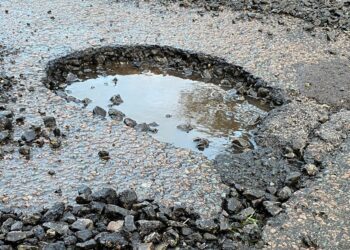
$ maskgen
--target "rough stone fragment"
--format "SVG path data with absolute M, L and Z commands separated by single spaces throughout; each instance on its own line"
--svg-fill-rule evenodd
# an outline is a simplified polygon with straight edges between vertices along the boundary
M 124 119 L 125 115 L 124 113 L 113 108 L 111 108 L 108 110 L 108 114 L 111 118 L 111 119 L 119 121 L 122 121 Z
M 20 150 L 18 150 L 21 155 L 29 157 L 30 153 L 30 148 L 27 146 L 23 146 L 18 149 Z
M 27 233 L 26 232 L 18 231 L 12 231 L 8 233 L 7 233 L 6 237 L 6 241 L 11 242 L 15 242 L 13 243 L 19 242 L 25 239 L 26 239 L 27 235 Z
M 68 236 L 64 238 L 64 242 L 66 246 L 67 244 L 67 246 L 76 244 L 77 240 L 77 239 L 76 237 L 71 235 L 72 236 Z
M 316 165 L 312 164 L 306 164 L 304 167 L 304 168 L 306 172 L 309 176 L 314 176 L 318 173 L 318 169 Z
M 71 229 L 74 230 L 79 231 L 87 229 L 92 229 L 93 227 L 93 221 L 90 219 L 81 218 L 77 220 L 71 225 Z
M 137 246 L 137 250 L 154 250 L 154 247 L 153 243 L 141 243 Z
M 208 232 L 215 232 L 218 227 L 218 226 L 214 221 L 213 219 L 199 219 L 195 222 L 198 229 Z
M 112 233 L 102 232 L 95 237 L 96 242 L 102 247 L 110 248 L 115 249 L 124 249 L 128 244 L 128 243 L 124 237 L 119 233 Z
M 47 116 L 43 117 L 43 121 L 46 128 L 47 127 L 51 128 L 56 127 L 56 119 L 54 117 L 50 116 Z
M 33 227 L 31 231 L 31 233 L 35 235 L 35 237 L 39 239 L 40 240 L 42 240 L 45 236 L 45 231 L 43 227 L 39 225 L 38 225 L 34 227 Z
M 110 98 L 110 100 L 113 106 L 114 105 L 121 105 L 119 104 L 123 103 L 123 101 L 120 95 L 118 94 L 116 95 L 115 95 Z
M 97 191 L 92 194 L 92 197 L 94 201 L 103 202 L 109 204 L 115 204 L 118 202 L 117 198 L 117 194 L 115 190 L 111 188 L 103 188 Z
M 243 209 L 240 213 L 233 217 L 240 221 L 244 221 L 245 220 L 249 217 L 255 214 L 255 210 L 251 207 L 250 207 Z
M 133 206 L 132 205 L 136 203 L 137 201 L 137 195 L 135 191 L 130 189 L 129 189 L 122 191 L 118 196 L 119 200 L 124 208 L 129 209 Z
M 204 233 L 204 235 L 203 235 L 205 240 L 212 241 L 218 240 L 216 239 L 218 238 L 214 235 L 209 233 Z
M 77 204 L 89 204 L 92 200 L 92 198 L 90 194 L 81 194 L 77 196 L 76 199 Z
M 13 126 L 12 123 L 12 119 L 9 118 L 3 115 L 0 115 L 0 131 L 7 130 L 11 130 Z
M 144 237 L 144 242 L 149 243 L 157 243 L 161 241 L 161 236 L 158 232 L 154 232 Z
M 120 232 L 122 229 L 124 224 L 124 220 L 120 220 L 118 221 L 113 221 L 109 222 L 108 227 L 107 225 L 107 230 L 113 232 Z
M 62 202 L 57 202 L 43 215 L 42 220 L 44 222 L 54 221 L 58 219 L 63 215 L 65 207 L 65 204 Z
M 75 234 L 75 235 L 79 242 L 84 242 L 90 239 L 93 235 L 91 230 L 87 229 L 85 230 L 77 231 Z
M 138 220 L 136 223 L 138 227 L 138 229 L 141 235 L 147 235 L 153 232 L 158 231 L 164 228 L 165 226 L 162 222 L 154 220 Z
M 129 127 L 135 127 L 137 124 L 138 123 L 134 120 L 130 118 L 125 118 L 124 120 L 124 124 Z
M 0 143 L 3 143 L 9 140 L 10 138 L 10 133 L 7 131 L 2 131 L 4 132 L 0 132 Z
M 39 250 L 39 247 L 31 245 L 28 245 L 26 242 L 25 244 L 19 245 L 18 244 L 17 250 Z M 5 249 L 0 248 L 0 249 L 4 250 Z
M 285 201 L 290 198 L 291 194 L 292 196 L 292 191 L 289 187 L 285 186 L 287 187 L 284 187 L 279 191 L 277 195 L 278 197 L 281 201 Z
M 260 227 L 256 224 L 248 224 L 244 226 L 242 230 L 247 240 L 254 242 L 258 241 L 260 239 L 261 231 L 259 228 Z
M 172 247 L 176 247 L 178 245 L 180 236 L 179 235 L 174 229 L 168 229 L 167 231 L 163 233 L 163 238 L 162 236 L 163 242 L 164 242 L 168 244 L 168 245 Z
M 21 231 L 23 227 L 23 222 L 19 221 L 17 221 L 11 225 L 11 229 L 9 230 L 14 231 Z
M 66 250 L 66 249 L 65 245 L 63 241 L 57 241 L 59 242 L 51 243 L 50 243 L 44 246 L 43 249 L 44 250 Z
M 107 111 L 102 108 L 98 106 L 96 106 L 93 110 L 93 115 L 95 116 L 106 117 Z
M 281 204 L 278 202 L 264 201 L 263 204 L 264 207 L 270 215 L 275 216 L 281 212 L 282 210 L 282 209 L 279 205 Z
M 98 152 L 99 157 L 103 160 L 109 160 L 110 159 L 109 152 L 104 150 L 102 150 Z
M 193 233 L 193 230 L 192 229 L 188 227 L 183 227 L 185 228 L 181 228 L 181 234 L 185 236 L 187 236 Z
M 197 149 L 201 151 L 202 151 L 207 148 L 209 147 L 209 140 L 205 139 L 207 138 L 201 138 L 197 137 L 192 140 L 196 143 L 196 145 Z
M 220 224 L 219 227 L 220 231 L 225 231 L 230 229 L 230 225 L 228 217 L 226 217 L 223 213 L 221 214 L 220 215 L 219 220 Z
M 135 130 L 139 132 L 148 132 L 150 130 L 150 126 L 146 123 L 140 123 L 135 126 Z
M 222 250 L 233 250 L 237 249 L 237 244 L 233 241 L 230 239 L 226 239 L 222 244 Z
M 190 124 L 182 124 L 177 126 L 178 129 L 183 131 L 187 133 L 189 133 L 192 129 L 193 131 L 193 126 Z
M 124 225 L 126 230 L 130 232 L 132 232 L 136 230 L 137 229 L 134 222 L 134 216 L 132 215 L 127 215 L 126 217 L 125 215 L 124 221 L 125 219 Z
M 67 83 L 72 83 L 78 80 L 78 79 L 77 75 L 76 75 L 71 72 L 70 71 L 67 75 L 66 79 Z
M 242 203 L 236 198 L 234 197 L 235 198 L 231 198 L 227 199 L 227 208 L 228 212 L 235 213 L 240 211 L 243 207 Z
M 87 241 L 86 242 L 78 243 L 75 245 L 79 248 L 84 249 L 96 249 L 97 245 L 97 242 L 93 239 Z
M 72 224 L 70 223 L 74 223 L 76 221 L 76 217 L 70 212 L 66 212 L 63 217 L 62 220 L 63 221 Z
M 58 149 L 57 148 L 61 147 L 62 143 L 62 141 L 60 139 L 55 137 L 51 137 L 50 140 L 50 147 L 54 149 Z
M 286 178 L 286 184 L 291 185 L 295 185 L 299 180 L 301 176 L 301 173 L 299 172 L 292 172 L 288 174 Z
M 47 222 L 43 224 L 43 226 L 44 228 L 53 230 L 59 234 L 62 235 L 66 235 L 69 229 L 68 224 L 63 222 Z
M 108 217 L 113 218 L 123 218 L 128 215 L 132 215 L 135 213 L 131 210 L 128 210 L 118 206 L 110 204 L 108 204 L 105 209 L 105 212 Z
M 265 193 L 264 191 L 256 189 L 248 189 L 244 191 L 243 194 L 247 199 L 252 200 L 258 199 L 263 197 Z
M 21 137 L 21 139 L 27 143 L 33 142 L 36 138 L 36 132 L 34 130 L 28 129 L 30 130 L 25 131 Z

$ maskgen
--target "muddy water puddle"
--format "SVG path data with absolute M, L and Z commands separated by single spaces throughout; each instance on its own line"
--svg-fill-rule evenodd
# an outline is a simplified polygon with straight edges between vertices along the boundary
M 97 106 L 101 107 L 107 111 L 112 108 L 122 112 L 129 118 L 135 120 L 138 124 L 143 123 L 149 124 L 153 132 L 149 132 L 158 140 L 175 146 L 201 152 L 212 160 L 216 155 L 225 151 L 242 151 L 255 147 L 254 139 L 251 132 L 260 118 L 266 114 L 263 108 L 257 105 L 257 101 L 247 100 L 237 94 L 234 89 L 226 90 L 214 84 L 202 82 L 200 80 L 186 79 L 182 77 L 147 70 L 141 71 L 124 65 L 116 69 L 114 75 L 102 75 L 89 79 L 85 78 L 68 85 L 66 89 L 67 94 L 81 100 L 88 98 L 89 102 L 86 108 L 92 111 Z M 119 94 L 122 100 L 113 105 L 110 98 Z

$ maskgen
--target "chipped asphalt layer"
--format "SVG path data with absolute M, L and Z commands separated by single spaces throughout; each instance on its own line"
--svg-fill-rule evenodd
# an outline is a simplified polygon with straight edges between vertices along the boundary
M 349 66 L 350 50 L 349 38 L 343 33 L 336 42 L 328 42 L 320 29 L 314 37 L 303 30 L 301 20 L 285 16 L 281 17 L 271 16 L 266 20 L 239 21 L 232 25 L 232 19 L 240 13 L 225 10 L 216 17 L 207 12 L 201 17 L 196 10 L 142 4 L 137 9 L 133 4 L 102 1 L 92 1 L 73 3 L 67 0 L 57 2 L 6 0 L 0 4 L 0 22 L 2 27 L 8 27 L 0 34 L 0 44 L 20 52 L 5 57 L 4 68 L 8 74 L 18 76 L 22 73 L 26 79 L 19 82 L 25 88 L 15 107 L 26 107 L 27 124 L 42 122 L 37 112 L 39 108 L 56 116 L 60 127 L 71 126 L 66 143 L 61 151 L 53 151 L 48 148 L 33 151 L 33 160 L 25 161 L 17 155 L 2 161 L 0 193 L 7 196 L 9 204 L 16 206 L 44 204 L 49 200 L 70 200 L 79 184 L 85 183 L 97 186 L 108 184 L 119 188 L 132 187 L 146 196 L 154 194 L 155 198 L 168 205 L 178 201 L 196 206 L 204 214 L 214 213 L 220 209 L 218 205 L 225 188 L 220 182 L 219 175 L 210 162 L 200 155 L 157 142 L 147 135 L 140 135 L 118 124 L 91 119 L 90 114 L 76 106 L 67 103 L 45 88 L 40 81 L 45 74 L 44 69 L 49 60 L 86 48 L 117 44 L 151 44 L 166 45 L 188 50 L 198 51 L 221 57 L 232 63 L 243 66 L 246 70 L 270 82 L 272 86 L 285 89 L 292 93 L 301 91 L 304 84 L 300 68 L 334 60 L 343 61 Z M 348 174 L 339 172 L 340 178 L 321 177 L 317 184 L 309 183 L 310 189 L 301 189 L 286 207 L 303 200 L 308 201 L 309 190 L 321 190 L 328 199 L 319 199 L 317 207 L 335 201 L 331 211 L 338 218 L 321 225 L 324 233 L 315 237 L 314 241 L 323 236 L 326 248 L 335 242 L 328 239 L 340 237 L 336 230 L 328 235 L 328 231 L 342 226 L 338 224 L 346 213 L 346 207 L 340 205 L 333 193 L 347 188 L 337 185 L 348 179 Z M 288 236 L 288 230 L 281 230 L 275 222 L 281 220 L 295 231 L 301 227 L 312 233 L 316 228 L 303 226 L 309 222 L 307 215 L 295 224 L 295 211 L 290 210 L 271 220 L 271 226 L 267 226 L 265 240 L 272 248 L 292 243 L 299 247 L 302 241 L 298 234 Z M 346 154 L 349 141 L 345 141 L 337 148 L 346 148 L 327 156 L 342 172 L 350 168 Z M 102 164 L 95 155 L 100 148 L 109 150 L 114 161 Z M 58 174 L 54 177 L 47 177 L 47 170 L 53 168 Z M 340 201 L 349 200 L 349 192 L 344 192 Z M 338 247 L 348 246 L 349 241 L 345 237 Z M 62 188 L 62 198 L 53 193 L 57 188 Z M 342 99 L 349 100 L 349 93 L 343 90 Z M 28 92 L 28 86 L 34 86 L 35 92 Z M 277 23 L 281 19 L 285 22 L 283 26 Z M 328 183 L 335 187 L 327 189 Z M 107 133 L 115 136 L 106 138 Z M 337 52 L 330 55 L 329 50 Z M 113 143 L 118 146 L 110 148 Z M 4 14 L 7 9 L 10 14 Z M 316 206 L 311 202 L 310 207 Z

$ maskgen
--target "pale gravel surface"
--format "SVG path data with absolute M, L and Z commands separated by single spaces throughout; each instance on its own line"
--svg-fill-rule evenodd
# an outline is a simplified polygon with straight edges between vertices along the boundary
M 18 99 L 17 107 L 26 106 L 27 124 L 42 122 L 36 110 L 44 110 L 49 114 L 55 115 L 61 128 L 67 124 L 71 127 L 61 150 L 53 151 L 47 147 L 33 151 L 33 160 L 25 161 L 16 154 L 0 162 L 1 169 L 0 190 L 3 201 L 12 206 L 47 204 L 59 199 L 71 198 L 78 185 L 85 183 L 95 187 L 107 184 L 120 188 L 132 186 L 142 193 L 155 194 L 156 199 L 168 204 L 177 201 L 196 206 L 204 214 L 214 213 L 219 210 L 220 198 L 225 188 L 220 182 L 219 175 L 210 162 L 200 155 L 157 142 L 147 135 L 137 135 L 134 131 L 109 121 L 92 120 L 88 112 L 66 102 L 45 88 L 40 81 L 44 74 L 44 69 L 48 61 L 71 52 L 95 46 L 119 44 L 156 44 L 203 52 L 224 58 L 271 82 L 272 86 L 299 91 L 301 81 L 298 67 L 323 61 L 336 60 L 350 60 L 350 43 L 347 35 L 341 35 L 336 42 L 328 42 L 321 31 L 313 37 L 302 29 L 300 20 L 288 17 L 271 17 L 264 23 L 258 20 L 248 22 L 240 21 L 232 25 L 232 19 L 239 14 L 226 11 L 220 12 L 218 18 L 206 13 L 202 18 L 195 10 L 170 7 L 168 12 L 164 7 L 156 7 L 146 4 L 137 9 L 131 4 L 97 1 L 73 2 L 68 0 L 56 1 L 3 0 L 0 5 L 0 25 L 4 28 L 0 35 L 0 43 L 12 49 L 18 49 L 20 53 L 6 57 L 4 67 L 7 72 L 16 76 L 23 74 L 28 79 L 20 81 L 25 87 L 34 86 L 36 92 L 22 91 L 23 96 Z M 339 224 L 342 219 L 346 223 L 347 204 L 342 205 L 339 201 L 349 200 L 348 179 L 348 140 L 338 156 L 334 156 L 338 179 L 329 175 L 315 184 L 310 184 L 314 196 L 322 195 L 317 204 L 333 212 L 337 219 L 318 224 L 328 232 L 323 234 L 325 241 L 329 239 L 329 247 L 340 234 L 334 228 L 348 227 L 348 224 Z M 299 236 L 289 235 L 289 230 L 282 230 L 276 225 L 266 229 L 266 241 L 275 249 L 290 244 L 301 245 Z M 293 231 L 309 223 L 308 219 L 297 221 L 295 212 L 289 210 L 285 223 L 293 226 Z M 312 207 L 316 203 L 309 199 L 309 190 L 301 190 L 291 203 L 306 202 Z M 108 149 L 112 157 L 111 161 L 104 165 L 98 159 L 96 152 L 101 149 Z M 57 175 L 49 178 L 48 169 L 55 169 Z M 59 188 L 63 190 L 62 198 L 52 192 Z M 344 192 L 341 198 L 334 196 L 340 189 Z M 340 244 L 347 246 L 348 241 L 345 236 Z M 285 26 L 278 25 L 277 20 L 284 19 Z M 328 49 L 336 50 L 336 55 L 330 55 Z M 320 228 L 311 227 L 308 232 L 315 232 Z M 307 217 L 311 217 L 312 213 L 308 212 Z M 9 14 L 4 14 L 5 10 L 9 10 Z M 46 14 L 51 9 L 53 14 Z
M 324 164 L 327 170 L 324 174 L 317 179 L 309 188 L 303 189 L 295 193 L 293 198 L 285 204 L 286 212 L 278 216 L 268 223 L 265 228 L 263 238 L 267 243 L 266 249 L 307 249 L 310 247 L 315 247 L 319 249 L 349 249 L 350 243 L 350 224 L 349 220 L 350 206 L 350 142 L 349 139 L 339 149 L 336 157 L 328 157 Z
M 261 136 L 260 145 L 276 147 L 283 149 L 288 146 L 296 150 L 304 148 L 308 140 L 308 137 L 315 127 L 319 125 L 319 119 L 328 114 L 328 110 L 315 102 L 304 103 L 298 101 L 294 101 L 274 110 L 270 113 L 268 118 L 259 132 L 259 138 Z M 281 124 L 281 120 L 284 120 L 283 124 Z M 297 112 L 288 112 L 292 110 Z
M 350 142 L 349 138 L 350 130 L 350 112 L 345 110 L 332 114 L 326 121 L 323 115 L 323 124 L 314 123 L 320 116 L 323 107 L 310 103 L 298 108 L 295 102 L 282 107 L 280 111 L 286 110 L 288 105 L 293 107 L 294 112 L 288 112 L 289 118 L 282 112 L 272 112 L 271 120 L 268 120 L 267 125 L 276 127 L 271 136 L 271 141 L 265 143 L 276 144 L 276 138 L 284 143 L 281 148 L 285 145 L 305 145 L 304 161 L 312 163 L 319 162 L 320 173 L 306 182 L 306 187 L 294 193 L 293 197 L 283 205 L 285 211 L 267 222 L 264 230 L 263 239 L 266 243 L 266 249 L 305 249 L 309 248 L 326 249 L 350 249 L 350 239 L 349 235 L 350 229 L 349 217 L 350 199 Z M 304 136 L 309 134 L 309 140 Z M 308 129 L 312 132 L 305 133 Z M 263 136 L 267 131 L 262 131 Z

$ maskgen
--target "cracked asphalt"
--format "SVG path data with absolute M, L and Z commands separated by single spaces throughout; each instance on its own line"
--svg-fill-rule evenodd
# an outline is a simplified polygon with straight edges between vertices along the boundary
M 21 76 L 14 91 L 18 99 L 16 104 L 8 104 L 15 110 L 25 106 L 26 123 L 24 127 L 42 122 L 38 109 L 56 117 L 59 127 L 64 128 L 67 137 L 61 149 L 53 151 L 48 147 L 33 150 L 33 157 L 29 162 L 15 153 L 0 161 L 0 197 L 3 205 L 21 208 L 26 207 L 33 208 L 60 200 L 69 202 L 75 195 L 75 190 L 83 183 L 96 187 L 109 185 L 119 189 L 132 187 L 143 197 L 152 197 L 164 204 L 184 203 L 193 206 L 205 217 L 220 211 L 221 196 L 228 189 L 221 181 L 219 170 L 202 155 L 159 142 L 146 134 L 140 134 L 115 122 L 92 119 L 91 113 L 65 101 L 46 88 L 41 81 L 45 74 L 45 67 L 50 60 L 87 48 L 114 45 L 153 44 L 169 46 L 214 55 L 240 66 L 269 82 L 270 86 L 285 90 L 293 101 L 271 112 L 263 122 L 259 134 L 262 144 L 276 149 L 288 145 L 305 149 L 305 161 L 317 161 L 322 170 L 314 179 L 309 180 L 284 206 L 285 210 L 282 214 L 270 219 L 264 229 L 264 240 L 268 249 L 298 249 L 316 246 L 323 249 L 348 249 L 350 245 L 349 233 L 350 181 L 349 136 L 350 126 L 350 85 L 349 81 L 350 57 L 350 39 L 346 33 L 341 33 L 335 41 L 327 41 L 321 28 L 316 28 L 314 36 L 302 28 L 304 21 L 288 16 L 271 15 L 263 19 L 232 21 L 241 13 L 224 10 L 216 15 L 206 11 L 201 16 L 195 8 L 181 8 L 175 5 L 163 6 L 154 2 L 137 4 L 94 0 L 74 2 L 66 0 L 57 1 L 3 0 L 0 4 L 0 26 L 5 27 L 0 34 L 0 44 L 11 52 L 4 57 L 1 67 L 8 75 Z M 109 150 L 112 160 L 106 163 L 100 161 L 96 155 L 100 149 Z M 50 177 L 46 172 L 55 168 L 56 175 Z M 55 193 L 60 188 L 62 195 Z

